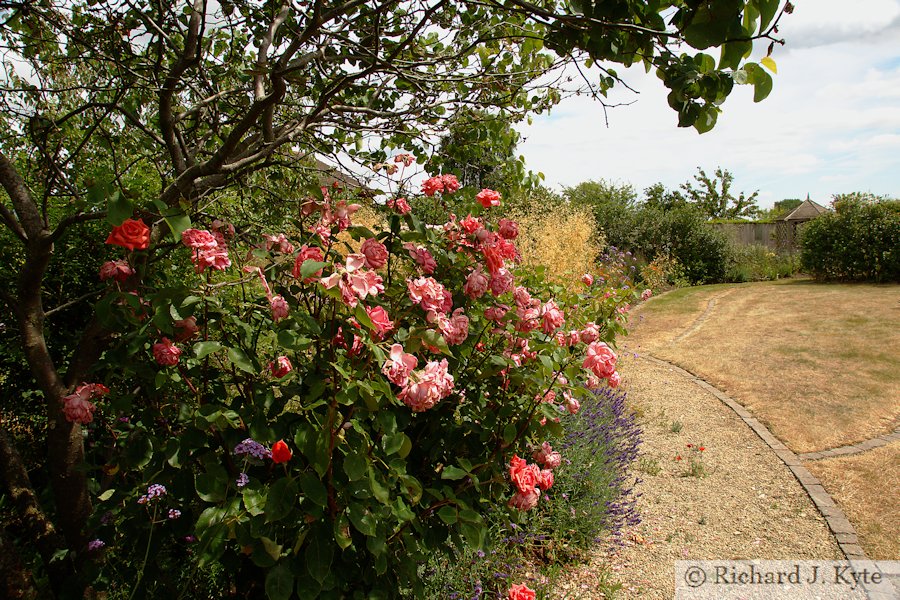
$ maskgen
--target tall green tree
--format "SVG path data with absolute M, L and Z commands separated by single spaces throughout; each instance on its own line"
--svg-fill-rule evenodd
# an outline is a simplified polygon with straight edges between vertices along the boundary
M 154 243 L 164 257 L 168 233 L 179 232 L 259 171 L 308 170 L 314 156 L 348 155 L 362 165 L 383 162 L 401 148 L 425 160 L 435 137 L 460 108 L 502 110 L 514 120 L 551 108 L 567 91 L 587 93 L 600 100 L 619 81 L 614 66 L 640 63 L 658 73 L 681 126 L 709 131 L 735 83 L 753 85 L 757 102 L 769 93 L 773 81 L 757 63 L 747 61 L 755 41 L 778 42 L 775 31 L 783 10 L 777 0 L 562 2 L 412 0 L 263 1 L 43 0 L 0 4 L 0 38 L 4 45 L 0 118 L 0 215 L 15 270 L 4 280 L 1 297 L 12 317 L 37 390 L 46 406 L 49 490 L 36 489 L 11 435 L 0 429 L 0 471 L 6 490 L 47 569 L 55 592 L 62 593 L 85 553 L 85 524 L 92 510 L 81 427 L 63 418 L 62 398 L 86 378 L 110 342 L 111 332 L 92 316 L 78 332 L 66 331 L 71 350 L 54 357 L 52 339 L 60 334 L 48 316 L 64 304 L 91 316 L 100 292 L 63 294 L 49 307 L 47 278 L 58 256 L 54 250 L 65 236 L 84 236 L 88 222 L 106 220 L 116 225 L 133 216 L 152 226 Z M 564 68 L 576 64 L 591 71 L 581 89 L 559 89 Z M 718 60 L 706 51 L 720 49 Z
M 711 178 L 702 168 L 698 167 L 698 172 L 694 177 L 694 182 L 688 181 L 680 186 L 687 200 L 693 203 L 711 219 L 730 219 L 751 218 L 757 214 L 758 210 L 757 202 L 758 190 L 748 196 L 742 191 L 735 197 L 732 191 L 733 175 L 729 170 L 718 167 Z

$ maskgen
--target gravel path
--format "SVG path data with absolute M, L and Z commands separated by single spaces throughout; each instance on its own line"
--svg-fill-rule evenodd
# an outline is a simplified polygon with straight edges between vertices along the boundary
M 642 480 L 637 486 L 642 523 L 626 532 L 623 546 L 598 552 L 588 564 L 573 573 L 561 592 L 569 598 L 605 598 L 604 587 L 622 585 L 615 598 L 671 598 L 674 593 L 674 562 L 689 559 L 840 559 L 844 558 L 824 519 L 791 472 L 748 426 L 716 397 L 668 367 L 625 355 L 619 359 L 624 386 L 645 430 L 640 460 L 634 466 L 632 474 Z M 612 572 L 612 581 L 598 581 L 598 573 Z M 697 465 L 690 476 L 692 460 Z

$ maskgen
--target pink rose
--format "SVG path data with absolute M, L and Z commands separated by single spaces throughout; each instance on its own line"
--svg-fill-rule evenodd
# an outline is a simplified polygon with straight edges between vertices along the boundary
M 280 379 L 285 376 L 293 370 L 292 365 L 287 356 L 279 356 L 276 360 L 269 363 L 268 368 L 273 376 Z
M 528 307 L 531 303 L 531 296 L 529 292 L 525 287 L 521 286 L 517 286 L 514 291 L 514 298 L 516 303 L 518 307 Z
M 405 198 L 400 198 L 396 199 L 388 200 L 387 205 L 388 207 L 398 212 L 399 214 L 404 215 L 410 212 L 411 208 Z
M 130 266 L 128 262 L 124 260 L 119 260 L 115 261 L 108 261 L 101 266 L 99 273 L 100 279 L 104 281 L 110 279 L 114 279 L 115 281 L 122 282 L 126 280 L 135 273 L 134 269 Z
M 594 321 L 586 325 L 579 335 L 582 342 L 586 344 L 590 344 L 598 340 L 600 336 L 599 327 Z
M 181 238 L 184 245 L 195 250 L 207 250 L 214 249 L 218 246 L 218 242 L 213 234 L 205 230 L 187 229 L 182 232 Z
M 586 273 L 582 275 L 581 280 L 582 283 L 587 286 L 591 286 L 593 284 L 594 280 L 593 276 L 589 273 Z
M 501 237 L 507 240 L 511 240 L 517 238 L 519 234 L 518 226 L 516 222 L 508 219 L 500 219 L 499 222 L 498 232 Z
M 476 299 L 482 297 L 488 288 L 489 283 L 487 278 L 480 269 L 471 272 L 467 278 L 463 288 L 464 294 L 471 299 Z
M 526 584 L 516 584 L 509 588 L 508 593 L 508 600 L 535 600 L 536 596 L 535 591 L 531 590 Z
M 275 295 L 269 300 L 273 321 L 277 322 L 288 316 L 289 312 L 289 307 L 287 301 L 280 295 Z
M 537 483 L 540 470 L 537 465 L 529 464 L 523 459 L 516 455 L 510 460 L 509 471 L 510 479 L 520 493 L 526 494 L 533 491 Z
M 587 351 L 587 356 L 583 363 L 583 368 L 590 370 L 600 379 L 605 379 L 611 376 L 615 369 L 617 357 L 607 344 L 600 342 L 594 342 L 589 345 Z
M 564 313 L 556 304 L 554 300 L 550 300 L 541 307 L 540 313 L 542 320 L 542 330 L 545 334 L 549 335 L 564 324 Z
M 307 261 L 324 262 L 324 255 L 320 247 L 314 246 L 302 245 L 296 257 L 292 272 L 292 276 L 299 279 L 301 275 L 302 264 Z M 321 277 L 322 269 L 320 269 L 302 282 L 309 283 L 315 280 L 313 278 Z
M 375 328 L 376 335 L 379 339 L 383 339 L 386 333 L 392 330 L 394 326 L 394 324 L 389 318 L 387 311 L 381 306 L 370 307 L 364 307 Z
M 616 388 L 620 385 L 621 381 L 620 375 L 619 375 L 618 371 L 614 371 L 608 378 L 608 385 L 612 388 Z
M 541 449 L 534 452 L 532 456 L 538 462 L 544 465 L 545 468 L 554 469 L 558 467 L 561 463 L 561 454 L 553 449 L 550 443 L 545 441 L 542 445 Z
M 191 339 L 198 333 L 199 329 L 196 323 L 196 317 L 192 316 L 185 319 L 175 321 L 173 324 L 175 332 L 175 342 L 185 342 Z
M 641 300 L 645 301 L 649 299 L 652 295 L 652 290 L 648 288 L 643 291 L 641 295 Z
M 182 351 L 167 338 L 163 337 L 161 341 L 153 345 L 152 350 L 155 359 L 160 366 L 172 366 L 178 363 Z
M 425 275 L 429 275 L 433 273 L 437 265 L 435 260 L 428 250 L 423 246 L 409 242 L 402 245 L 408 251 L 409 255 L 414 259 L 421 270 Z
M 508 506 L 523 511 L 528 511 L 535 507 L 538 503 L 540 496 L 540 488 L 533 488 L 528 492 L 518 492 L 508 501 Z
M 573 397 L 568 397 L 566 404 L 566 409 L 569 413 L 573 415 L 577 414 L 580 409 L 580 402 Z
M 294 249 L 293 245 L 289 241 L 283 233 L 276 235 L 264 235 L 266 251 L 270 251 L 274 248 L 280 252 L 286 254 L 293 253 Z
M 424 194 L 429 197 L 433 197 L 438 192 L 442 192 L 444 189 L 444 182 L 440 176 L 434 176 L 423 182 L 421 189 Z
M 501 196 L 499 192 L 485 188 L 480 191 L 476 196 L 476 200 L 480 202 L 484 208 L 500 206 Z
M 383 280 L 378 274 L 370 270 L 358 270 L 346 275 L 346 280 L 353 292 L 358 297 L 363 299 L 370 295 L 375 296 L 384 291 Z
M 422 277 L 415 279 L 407 280 L 408 292 L 409 297 L 414 304 L 419 304 L 425 311 L 434 311 L 440 313 L 448 313 L 452 307 L 452 295 L 439 283 L 431 277 Z
M 382 369 L 382 373 L 394 384 L 402 387 L 407 384 L 409 375 L 417 365 L 418 361 L 415 356 L 404 352 L 401 344 L 395 344 L 391 346 L 390 359 L 386 361 Z
M 468 234 L 472 234 L 478 231 L 483 228 L 481 221 L 470 214 L 460 222 L 460 225 L 464 231 Z
M 554 475 L 552 470 L 546 469 L 542 469 L 539 473 L 537 484 L 541 489 L 545 491 L 550 489 L 553 485 L 554 481 Z
M 101 397 L 109 392 L 108 388 L 101 384 L 92 383 L 79 385 L 72 394 L 66 396 L 62 399 L 64 404 L 63 409 L 66 419 L 70 422 L 78 423 L 83 425 L 92 422 L 93 416 L 96 406 L 90 400 Z
M 414 156 L 410 154 L 406 153 L 402 153 L 394 156 L 394 163 L 403 163 L 407 167 L 413 164 L 415 160 Z
M 490 282 L 490 287 L 491 293 L 495 296 L 499 296 L 508 291 L 512 288 L 514 283 L 513 276 L 506 268 L 499 268 L 496 273 L 492 274 Z
M 452 317 L 439 320 L 439 326 L 442 334 L 448 345 L 457 345 L 462 343 L 467 339 L 469 330 L 469 319 L 463 314 L 463 310 L 460 308 L 454 311 Z
M 484 315 L 487 320 L 495 322 L 501 322 L 508 311 L 509 307 L 505 305 L 498 305 L 486 309 Z
M 364 255 L 366 260 L 366 266 L 372 269 L 380 269 L 387 263 L 388 255 L 386 247 L 375 238 L 368 238 L 361 244 L 360 253 Z
M 452 194 L 459 190 L 461 186 L 455 175 L 449 174 L 441 175 L 441 179 L 444 187 L 443 193 L 448 194 Z
M 448 372 L 448 361 L 444 359 L 439 362 L 433 361 L 427 363 L 424 369 L 413 374 L 407 382 L 402 391 L 398 394 L 398 398 L 415 412 L 421 412 L 429 409 L 452 392 L 454 384 L 454 378 Z

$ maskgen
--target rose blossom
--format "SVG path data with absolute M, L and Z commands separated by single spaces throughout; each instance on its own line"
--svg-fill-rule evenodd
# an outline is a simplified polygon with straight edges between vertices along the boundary
M 64 397 L 63 400 L 64 404 L 63 411 L 68 421 L 78 423 L 83 425 L 92 422 L 93 418 L 93 413 L 97 408 L 90 400 L 101 397 L 109 392 L 108 388 L 101 384 L 92 383 L 79 385 L 73 393 Z
M 365 307 L 366 312 L 374 325 L 376 335 L 379 339 L 383 339 L 386 333 L 392 330 L 394 326 L 394 324 L 389 318 L 387 311 L 382 306 L 376 306 L 371 308 Z
M 507 219 L 500 219 L 498 226 L 498 234 L 503 238 L 507 240 L 517 239 L 519 233 L 517 222 Z
M 463 309 L 458 307 L 450 318 L 444 318 L 439 320 L 439 327 L 444 338 L 448 345 L 457 345 L 463 343 L 468 336 L 469 326 L 469 319 L 463 313 Z
M 437 265 L 435 260 L 426 247 L 409 242 L 402 245 L 406 249 L 410 256 L 414 259 L 421 270 L 425 275 L 429 275 L 433 273 Z
M 405 198 L 400 198 L 396 199 L 388 200 L 387 205 L 388 207 L 398 212 L 399 214 L 404 215 L 410 212 L 411 208 Z
M 386 247 L 375 238 L 367 238 L 362 244 L 360 248 L 360 253 L 364 255 L 366 266 L 372 269 L 379 269 L 387 264 L 388 254 Z
M 102 265 L 99 271 L 99 278 L 104 281 L 110 279 L 114 279 L 115 281 L 122 282 L 126 280 L 135 273 L 134 269 L 130 266 L 128 262 L 124 260 L 119 260 L 115 261 L 108 261 Z
M 535 507 L 538 503 L 540 496 L 540 489 L 535 487 L 529 492 L 518 492 L 508 501 L 508 506 L 523 511 L 528 511 Z
M 127 219 L 120 225 L 113 227 L 111 232 L 105 242 L 107 244 L 121 246 L 129 250 L 144 250 L 148 248 L 150 240 L 150 229 L 141 220 Z
M 403 347 L 399 344 L 394 344 L 391 348 L 389 360 L 386 361 L 382 369 L 382 373 L 394 384 L 402 387 L 407 384 L 409 375 L 417 365 L 418 360 L 414 355 L 403 352 Z
M 274 464 L 279 464 L 288 462 L 292 456 L 292 452 L 285 442 L 283 440 L 279 440 L 272 446 L 271 453 L 271 458 Z
M 487 278 L 480 269 L 471 272 L 467 278 L 463 288 L 464 294 L 471 299 L 476 299 L 482 297 L 488 288 L 489 283 Z
M 509 307 L 503 304 L 495 306 L 486 309 L 484 315 L 487 320 L 496 322 L 500 322 L 508 311 Z
M 599 327 L 594 321 L 586 325 L 579 335 L 582 342 L 586 344 L 590 344 L 598 340 L 600 336 Z
M 531 296 L 529 292 L 526 287 L 520 286 L 516 286 L 514 293 L 514 298 L 517 306 L 522 307 L 526 307 L 530 305 L 531 301 Z
M 530 589 L 526 584 L 516 584 L 509 588 L 508 593 L 508 600 L 536 600 L 536 595 L 535 591 Z
M 499 192 L 485 188 L 480 191 L 476 196 L 476 200 L 480 202 L 484 208 L 500 206 L 501 196 Z
M 153 345 L 152 350 L 155 360 L 162 366 L 172 366 L 178 363 L 182 351 L 167 338 L 163 337 L 160 342 Z
M 301 275 L 302 264 L 307 261 L 324 262 L 324 255 L 320 247 L 314 246 L 302 245 L 296 257 L 292 272 L 293 277 L 299 279 Z M 320 277 L 322 273 L 322 269 L 320 269 L 304 280 L 303 283 L 311 283 L 315 278 Z
M 460 222 L 460 225 L 464 231 L 468 234 L 472 234 L 484 228 L 479 219 L 474 217 L 470 214 Z
M 491 293 L 495 296 L 499 296 L 508 291 L 512 288 L 514 283 L 513 276 L 506 268 L 499 268 L 496 273 L 492 274 L 490 281 L 490 287 Z
M 273 248 L 277 248 L 278 251 L 285 254 L 293 253 L 294 247 L 283 233 L 276 235 L 264 235 L 265 243 L 265 247 L 267 251 L 271 251 Z
M 616 388 L 620 385 L 621 379 L 620 375 L 619 375 L 618 371 L 614 371 L 608 378 L 608 385 L 612 388 Z
M 435 176 L 428 179 L 422 184 L 421 189 L 424 194 L 429 197 L 433 197 L 438 192 L 442 192 L 444 189 L 444 182 L 440 176 Z
M 452 194 L 459 190 L 461 186 L 456 176 L 451 174 L 447 174 L 440 176 L 443 184 L 443 194 Z
M 600 342 L 594 342 L 589 345 L 587 351 L 587 356 L 583 363 L 583 368 L 590 370 L 599 378 L 604 379 L 610 376 L 615 372 L 615 368 L 617 357 L 607 344 Z
M 183 231 L 181 236 L 183 245 L 195 250 L 207 250 L 214 249 L 219 245 L 214 235 L 208 231 L 189 228 Z
M 586 273 L 582 275 L 581 280 L 582 283 L 587 286 L 591 286 L 593 284 L 594 280 L 593 276 L 589 273 Z
M 645 301 L 649 299 L 652 295 L 652 290 L 648 288 L 643 291 L 641 295 L 641 300 Z
M 175 333 L 175 342 L 186 342 L 195 336 L 200 331 L 196 323 L 196 317 L 190 316 L 185 319 L 174 321 L 173 325 Z
M 553 469 L 557 468 L 561 463 L 561 455 L 558 451 L 554 451 L 550 443 L 544 441 L 540 450 L 536 450 L 532 455 L 535 460 L 540 463 L 546 468 Z
M 545 334 L 549 335 L 564 324 L 564 312 L 556 305 L 555 301 L 551 299 L 541 307 L 542 330 Z
M 444 359 L 439 362 L 435 361 L 428 362 L 423 370 L 413 373 L 402 390 L 397 396 L 401 400 L 415 412 L 421 412 L 429 409 L 452 392 L 454 384 L 454 377 L 448 373 L 448 361 Z
M 273 321 L 276 323 L 289 315 L 289 307 L 287 301 L 280 294 L 274 296 L 269 299 L 270 307 L 272 314 Z
M 439 313 L 446 313 L 450 311 L 452 307 L 452 295 L 438 282 L 430 277 L 421 277 L 416 279 L 411 279 L 407 281 L 408 293 L 409 297 L 414 304 L 420 305 L 423 309 L 427 311 L 431 310 Z
M 285 376 L 293 370 L 290 360 L 285 356 L 279 356 L 276 360 L 269 363 L 268 368 L 274 377 L 279 378 L 279 379 Z
M 509 469 L 509 473 L 510 479 L 520 493 L 527 493 L 532 492 L 537 482 L 540 470 L 536 465 L 527 463 L 524 459 L 514 455 L 510 462 Z
M 569 413 L 573 415 L 577 414 L 580 409 L 580 402 L 576 398 L 572 397 L 567 397 L 566 409 Z

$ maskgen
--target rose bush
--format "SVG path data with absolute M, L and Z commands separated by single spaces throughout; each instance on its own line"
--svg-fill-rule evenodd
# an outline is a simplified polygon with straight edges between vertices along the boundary
M 451 540 L 481 547 L 486 534 L 485 515 L 499 505 L 527 511 L 553 483 L 552 467 L 561 459 L 552 449 L 539 456 L 541 465 L 525 462 L 549 437 L 561 435 L 560 415 L 578 411 L 579 399 L 606 379 L 617 382 L 612 342 L 622 327 L 622 308 L 633 299 L 633 290 L 587 285 L 572 294 L 517 266 L 516 223 L 499 222 L 501 195 L 491 189 L 467 196 L 471 213 L 464 220 L 453 216 L 441 227 L 425 226 L 397 199 L 381 232 L 353 226 L 351 217 L 358 207 L 336 190 L 324 190 L 305 204 L 295 232 L 232 236 L 223 223 L 185 228 L 177 237 L 183 253 L 180 269 L 143 267 L 145 275 L 134 290 L 111 286 L 97 313 L 119 338 L 96 375 L 110 391 L 101 398 L 87 391 L 72 401 L 71 418 L 87 424 L 97 505 L 90 537 L 103 543 L 97 586 L 127 589 L 133 580 L 122 576 L 135 556 L 143 556 L 137 580 L 157 594 L 194 585 L 195 569 L 177 583 L 165 574 L 167 564 L 188 562 L 198 569 L 221 567 L 233 592 L 274 598 L 332 596 L 357 592 L 385 598 L 421 589 L 419 566 Z M 443 175 L 425 181 L 425 195 L 463 193 L 453 176 Z M 347 253 L 336 236 L 345 231 L 361 244 L 359 253 Z M 166 493 L 147 505 L 148 485 L 161 485 Z M 162 518 L 163 511 L 177 511 L 179 519 Z

